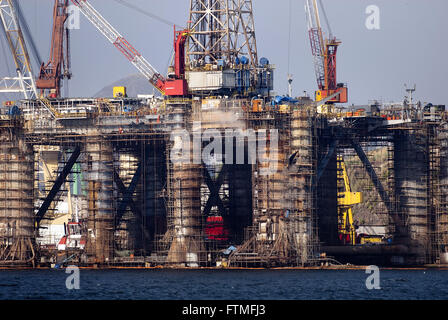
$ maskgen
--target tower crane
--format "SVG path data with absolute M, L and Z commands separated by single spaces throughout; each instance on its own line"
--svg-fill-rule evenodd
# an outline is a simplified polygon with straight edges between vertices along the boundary
M 319 13 L 319 8 L 316 0 L 306 0 L 305 8 L 308 24 L 308 30 L 313 58 L 315 71 L 318 87 L 315 98 L 317 102 L 334 95 L 336 96 L 328 101 L 328 104 L 343 103 L 347 102 L 348 91 L 344 84 L 337 83 L 336 62 L 337 51 L 341 42 L 332 35 L 331 29 L 326 16 L 324 8 L 320 0 L 319 0 L 327 25 L 329 35 L 328 38 L 324 38 L 324 34 L 322 30 Z
M 188 86 L 185 77 L 185 43 L 189 35 L 189 30 L 175 31 L 175 40 L 174 44 L 175 54 L 175 74 L 171 78 L 166 78 L 159 73 L 114 27 L 86 0 L 71 0 L 73 4 L 77 6 L 81 12 L 107 39 L 111 43 L 134 65 L 139 71 L 162 95 L 171 96 L 184 96 L 188 95 Z
M 51 45 L 50 56 L 49 60 L 46 64 L 42 63 L 37 81 L 36 82 L 36 87 L 41 90 L 42 95 L 45 90 L 50 90 L 50 98 L 59 98 L 61 94 L 61 80 L 64 78 L 71 79 L 70 66 L 69 43 L 69 29 L 64 26 L 68 16 L 67 8 L 68 10 L 69 0 L 54 0 L 53 21 L 53 25 Z

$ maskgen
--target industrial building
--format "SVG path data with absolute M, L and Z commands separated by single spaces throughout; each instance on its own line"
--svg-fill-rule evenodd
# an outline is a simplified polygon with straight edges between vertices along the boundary
M 24 95 L 24 100 L 6 102 L 0 111 L 0 267 L 30 267 L 71 264 L 95 267 L 300 267 L 350 263 L 405 266 L 448 263 L 448 115 L 444 106 L 418 105 L 411 97 L 401 105 L 382 105 L 374 103 L 351 110 L 341 107 L 348 99 L 348 88 L 336 80 L 336 54 L 340 41 L 332 37 L 324 39 L 316 0 L 305 0 L 318 87 L 315 97 L 272 97 L 275 66 L 257 53 L 252 0 L 192 1 L 187 29 L 175 31 L 173 64 L 164 77 L 86 0 L 55 0 L 51 55 L 35 78 L 21 27 L 20 8 L 15 0 L 0 0 L 0 17 L 18 74 L 2 80 L 0 92 L 18 92 Z M 110 98 L 61 98 L 61 80 L 71 77 L 68 47 L 67 7 L 74 4 L 114 47 L 119 50 L 160 93 L 160 97 L 127 97 L 125 88 L 116 88 Z M 355 225 L 352 212 L 367 198 L 369 193 L 370 213 L 382 216 L 382 225 Z M 366 190 L 354 190 L 348 175 L 358 165 L 356 180 L 365 180 Z M 386 153 L 386 158 L 374 159 L 379 152 Z

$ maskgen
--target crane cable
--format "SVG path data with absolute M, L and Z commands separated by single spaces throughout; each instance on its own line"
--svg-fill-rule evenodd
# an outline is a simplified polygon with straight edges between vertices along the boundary
M 28 44 L 30 45 L 31 51 L 34 59 L 39 69 L 43 60 L 42 60 L 37 47 L 31 34 L 31 32 L 28 24 L 23 14 L 23 12 L 19 3 L 19 1 L 15 0 L 13 0 L 13 3 L 16 9 L 19 20 L 20 26 L 21 26 Z
M 0 42 L 4 59 L 1 60 L 3 60 L 7 70 L 8 74 L 8 75 L 12 75 L 11 69 L 9 64 L 8 63 L 9 59 L 7 59 L 7 55 L 5 47 L 6 47 L 6 40 L 7 42 L 6 35 L 6 31 L 4 27 L 3 23 L 0 23 L 0 31 L 2 35 L 0 38 Z
M 166 19 L 149 12 L 142 9 L 138 7 L 123 0 L 113 0 L 116 2 L 124 6 L 134 10 L 138 12 L 154 19 L 170 26 L 174 26 L 179 27 L 177 24 Z
M 332 39 L 333 37 L 332 31 L 330 26 L 329 22 L 325 9 L 323 5 L 322 0 L 319 0 L 319 3 L 324 17 L 329 34 L 329 35 L 328 39 Z
M 292 0 L 290 0 L 289 3 L 289 26 L 288 35 L 287 64 L 287 72 L 288 92 L 288 96 L 292 96 L 292 86 L 293 76 L 290 72 L 291 52 L 291 43 L 292 23 Z
M 134 10 L 149 17 L 154 19 L 171 27 L 174 26 L 177 28 L 181 28 L 180 26 L 175 23 L 161 17 L 149 12 L 142 9 L 134 5 L 129 3 L 124 0 L 113 0 L 116 2 L 124 6 Z M 174 61 L 174 50 L 172 50 L 169 59 L 167 63 L 166 69 L 168 69 L 169 65 Z
M 8 74 L 8 75 L 12 75 L 10 66 L 8 63 L 9 59 L 7 59 L 7 55 L 5 47 L 6 45 L 6 35 L 5 31 L 6 32 L 4 28 L 3 23 L 0 22 L 0 34 L 1 32 L 2 36 L 0 36 L 0 43 L 4 59 L 2 59 L 4 62 L 4 66 L 5 64 Z M 8 100 L 8 96 L 4 93 L 0 93 L 0 101 L 4 102 L 2 101 Z
M 290 73 L 290 65 L 291 47 L 291 38 L 292 20 L 292 0 L 290 0 L 289 3 L 289 24 L 288 43 L 288 55 L 287 64 L 288 76 Z

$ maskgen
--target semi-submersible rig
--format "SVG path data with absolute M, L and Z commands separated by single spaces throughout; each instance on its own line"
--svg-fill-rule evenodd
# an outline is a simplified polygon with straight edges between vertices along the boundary
M 166 76 L 161 75 L 87 0 L 55 0 L 50 59 L 41 65 L 37 77 L 33 73 L 27 47 L 35 47 L 31 37 L 25 37 L 28 29 L 17 0 L 0 0 L 1 25 L 16 66 L 17 75 L 1 79 L 1 91 L 24 94 L 24 100 L 3 102 L 0 125 L 0 267 L 41 266 L 66 263 L 102 267 L 132 266 L 211 267 L 240 267 L 309 266 L 344 263 L 391 265 L 447 264 L 448 224 L 448 126 L 444 106 L 422 105 L 412 101 L 413 89 L 409 89 L 410 96 L 404 103 L 387 105 L 373 103 L 359 108 L 345 109 L 337 105 L 348 101 L 347 86 L 336 81 L 336 55 L 340 41 L 322 31 L 317 1 L 306 0 L 306 13 L 318 87 L 315 98 L 284 96 L 272 96 L 274 67 L 267 59 L 258 57 L 251 0 L 191 0 L 190 15 L 187 28 L 175 31 L 173 63 Z M 70 76 L 69 33 L 66 25 L 70 8 L 79 10 L 139 71 L 162 94 L 127 98 L 125 87 L 114 88 L 113 98 L 61 98 L 61 83 Z M 368 215 L 379 217 L 374 223 L 356 223 L 353 212 L 369 198 Z M 183 151 L 184 161 L 174 161 L 179 150 Z M 355 163 L 359 166 L 354 175 L 348 173 Z

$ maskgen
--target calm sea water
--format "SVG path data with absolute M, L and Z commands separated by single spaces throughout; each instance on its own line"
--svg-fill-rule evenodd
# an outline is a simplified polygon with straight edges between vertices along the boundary
M 365 285 L 366 279 L 369 275 L 362 271 L 310 270 L 245 270 L 241 271 L 229 270 L 188 270 L 184 271 L 170 270 L 80 270 L 80 290 L 68 290 L 65 283 L 68 276 L 64 270 L 32 270 L 28 271 L 0 271 L 0 299 L 146 299 L 154 300 L 186 299 L 239 300 L 288 299 L 301 300 L 336 299 L 448 299 L 448 271 L 432 270 L 380 270 L 380 290 L 368 290 Z

